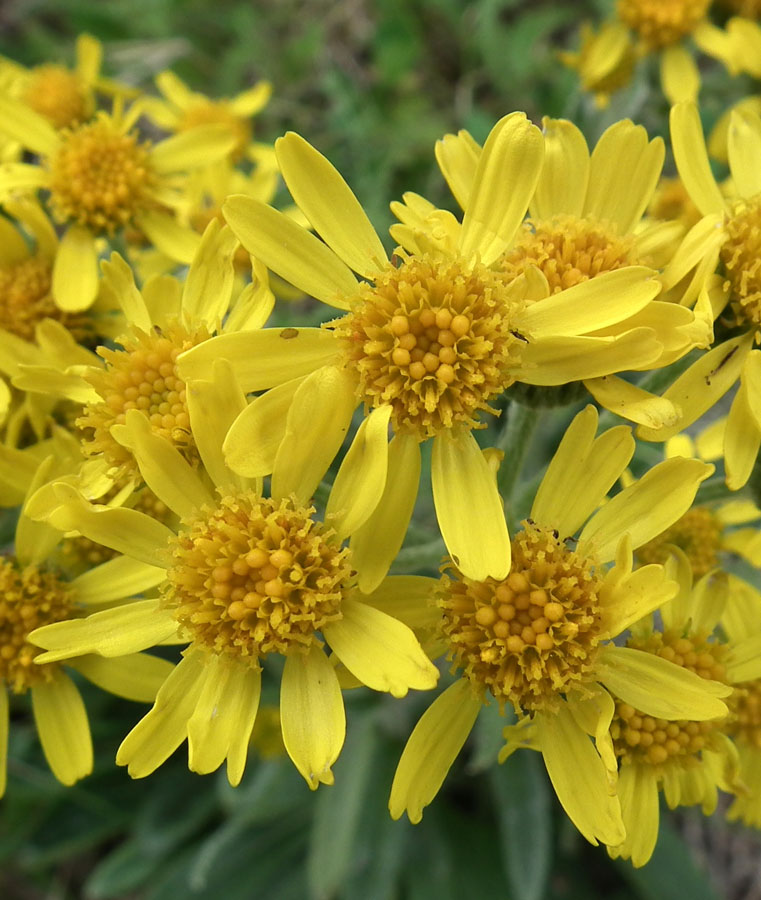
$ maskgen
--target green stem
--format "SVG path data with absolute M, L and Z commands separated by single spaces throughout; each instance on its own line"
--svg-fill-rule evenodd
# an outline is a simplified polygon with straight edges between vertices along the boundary
M 497 477 L 499 491 L 506 500 L 510 499 L 521 471 L 540 416 L 540 410 L 512 402 L 507 412 L 507 420 L 496 445 L 505 455 Z

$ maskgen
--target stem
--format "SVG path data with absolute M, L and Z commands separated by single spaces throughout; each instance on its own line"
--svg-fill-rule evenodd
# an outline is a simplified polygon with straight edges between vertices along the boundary
M 499 471 L 497 480 L 499 491 L 506 500 L 510 499 L 523 466 L 540 414 L 540 410 L 512 402 L 508 411 L 506 424 L 499 437 L 497 447 L 504 452 L 505 456 Z

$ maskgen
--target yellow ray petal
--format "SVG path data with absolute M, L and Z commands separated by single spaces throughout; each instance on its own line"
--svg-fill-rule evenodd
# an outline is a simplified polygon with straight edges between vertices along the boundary
M 191 91 L 189 87 L 173 71 L 165 70 L 155 76 L 155 82 L 158 89 L 164 96 L 168 100 L 176 107 L 183 111 L 198 101 L 198 95 Z
M 301 503 L 307 504 L 338 451 L 349 429 L 353 412 L 358 403 L 355 393 L 354 376 L 346 370 L 331 366 L 325 366 L 305 378 L 295 393 L 287 415 L 285 434 L 277 452 L 273 469 L 271 490 L 273 498 L 280 499 L 294 494 Z
M 761 635 L 754 634 L 735 641 L 729 649 L 724 661 L 726 666 L 728 680 L 734 683 L 753 681 L 761 677 Z
M 57 151 L 61 143 L 61 138 L 49 121 L 25 104 L 18 101 L 4 93 L 0 98 L 0 131 L 10 138 L 20 143 L 26 148 L 41 156 L 50 156 Z
M 510 570 L 511 546 L 501 501 L 493 474 L 471 431 L 461 430 L 454 435 L 444 432 L 434 438 L 431 469 L 434 504 L 442 536 L 453 560 L 463 574 L 480 582 L 490 576 L 497 579 L 505 578 Z
M 231 110 L 236 116 L 249 117 L 256 115 L 259 111 L 265 107 L 269 100 L 272 93 L 272 86 L 270 82 L 262 80 L 253 85 L 251 88 L 238 94 L 231 100 L 229 105 Z
M 76 42 L 76 73 L 87 85 L 93 85 L 100 74 L 102 59 L 102 45 L 94 36 L 85 33 L 78 36 Z
M 211 332 L 218 330 L 231 301 L 235 276 L 233 258 L 238 246 L 238 240 L 228 227 L 223 227 L 218 219 L 212 219 L 204 233 L 184 284 L 182 295 L 182 316 L 186 327 L 194 329 L 204 324 Z
M 159 689 L 174 669 L 173 663 L 146 653 L 134 653 L 112 658 L 107 658 L 96 655 L 86 655 L 72 660 L 68 663 L 93 683 L 112 694 L 134 701 L 153 703 Z
M 626 834 L 626 839 L 620 844 L 610 849 L 610 855 L 615 858 L 619 856 L 629 859 L 636 868 L 645 865 L 651 857 L 657 841 L 659 826 L 658 782 L 654 774 L 644 766 L 633 764 L 622 766 L 617 787 Z
M 680 176 L 689 195 L 702 214 L 723 213 L 726 205 L 720 189 L 713 176 L 705 147 L 705 142 L 697 106 L 691 102 L 682 102 L 673 106 L 670 115 L 670 128 L 674 156 Z
M 341 175 L 329 161 L 305 140 L 295 132 L 289 132 L 274 143 L 282 175 L 292 196 L 315 230 L 342 261 L 359 274 L 370 279 L 389 262 L 376 232 L 357 199 Z
M 633 550 L 660 534 L 689 509 L 700 484 L 714 472 L 714 466 L 694 459 L 674 458 L 662 462 L 651 469 L 639 480 L 616 495 L 591 518 L 581 532 L 578 546 L 586 545 L 600 562 L 611 561 L 622 536 L 627 533 L 631 536 Z
M 731 116 L 728 137 L 728 149 L 729 163 L 733 181 L 740 196 L 748 199 L 757 195 L 761 190 L 761 123 L 759 117 L 733 110 Z
M 660 71 L 662 90 L 671 105 L 684 101 L 697 101 L 700 85 L 700 77 L 698 68 L 692 55 L 682 44 L 674 44 L 662 49 L 660 63 Z
M 364 524 L 376 509 L 386 487 L 389 455 L 388 433 L 391 411 L 390 405 L 375 408 L 362 423 L 337 472 L 326 507 L 326 519 L 335 529 L 340 539 L 344 540 Z
M 113 292 L 127 320 L 130 324 L 146 333 L 151 333 L 153 325 L 147 306 L 136 286 L 132 269 L 118 253 L 113 253 L 109 261 L 105 261 L 101 263 L 104 281 Z
M 191 651 L 185 655 L 166 680 L 158 692 L 154 706 L 127 735 L 117 751 L 116 760 L 117 765 L 127 765 L 130 776 L 134 778 L 142 778 L 152 773 L 177 749 L 187 736 L 187 723 L 196 705 L 202 686 L 202 677 L 205 654 L 199 651 Z
M 156 275 L 148 279 L 143 285 L 142 294 L 145 305 L 148 310 L 151 322 L 163 329 L 180 316 L 181 300 L 181 284 L 174 277 L 167 275 Z
M 440 169 L 446 180 L 453 195 L 462 209 L 466 208 L 471 194 L 481 152 L 481 147 L 466 130 L 460 130 L 457 135 L 448 134 L 435 143 L 435 155 Z
M 221 124 L 201 125 L 174 135 L 156 144 L 150 151 L 149 160 L 152 168 L 159 174 L 169 174 L 208 165 L 227 157 L 236 144 L 236 138 L 227 125 Z
M 47 174 L 40 166 L 22 163 L 5 163 L 0 166 L 0 198 L 5 199 L 18 191 L 28 191 L 43 187 L 47 182 Z
M 727 486 L 732 490 L 738 490 L 746 484 L 752 472 L 761 444 L 761 400 L 758 393 L 761 388 L 761 352 L 753 350 L 749 353 L 743 365 L 740 387 L 732 403 L 727 419 L 724 437 L 724 451 Z
M 125 556 L 118 556 L 76 577 L 70 584 L 75 592 L 77 604 L 96 605 L 139 594 L 161 583 L 167 575 L 165 569 L 143 563 Z
M 669 400 L 651 393 L 615 375 L 610 375 L 599 378 L 585 380 L 583 384 L 601 406 L 630 421 L 652 428 L 657 428 L 673 424 L 677 418 L 677 412 L 673 404 Z
M 17 523 L 15 535 L 15 556 L 22 567 L 29 565 L 41 565 L 47 560 L 63 537 L 60 531 L 45 522 L 36 521 L 26 514 L 27 509 L 23 508 Z M 53 456 L 48 456 L 38 467 L 27 489 L 25 500 L 25 506 L 40 487 L 50 479 L 55 460 Z
M 482 705 L 466 679 L 460 678 L 436 698 L 417 723 L 403 751 L 393 781 L 389 802 L 389 809 L 393 819 L 399 819 L 405 811 L 413 825 L 421 821 L 423 809 L 435 798 L 449 770 L 471 732 Z
M 618 768 L 618 764 L 610 732 L 610 727 L 615 711 L 615 703 L 609 692 L 597 684 L 584 685 L 584 693 L 576 692 L 567 696 L 568 706 L 576 722 L 584 732 L 595 739 L 595 746 L 612 778 L 608 780 L 614 780 Z
M 342 696 L 335 670 L 320 646 L 315 642 L 307 653 L 295 653 L 287 656 L 283 670 L 280 694 L 280 712 L 283 740 L 289 756 L 312 790 L 316 790 L 320 783 L 332 784 L 334 779 L 331 767 L 338 757 L 344 742 L 346 723 Z
M 52 293 L 57 305 L 66 312 L 78 312 L 89 308 L 96 298 L 98 287 L 97 254 L 94 238 L 89 230 L 79 225 L 70 224 L 62 236 L 53 266 L 52 283 Z
M 582 216 L 589 178 L 590 156 L 586 141 L 581 131 L 570 121 L 546 117 L 542 120 L 545 146 L 544 163 L 534 197 L 531 202 L 531 216 L 535 219 L 549 219 L 557 215 Z
M 246 250 L 287 281 L 304 292 L 327 304 L 343 309 L 348 309 L 348 299 L 357 293 L 357 282 L 349 267 L 327 246 L 307 230 L 284 214 L 250 197 L 243 195 L 233 195 L 224 203 L 223 212 L 226 220 Z
M 703 678 L 654 654 L 631 648 L 608 645 L 600 652 L 598 668 L 598 680 L 603 684 L 618 698 L 649 715 L 669 720 L 682 719 L 701 721 L 724 717 L 727 713 L 726 704 L 719 698 L 729 696 L 732 691 L 731 686 Z
M 417 497 L 421 468 L 421 458 L 418 440 L 412 435 L 399 434 L 394 437 L 388 447 L 388 466 L 385 487 L 374 511 L 360 528 L 352 533 L 350 544 L 353 562 L 357 570 L 360 590 L 368 594 L 378 587 L 402 545 Z
M 374 690 L 390 692 L 394 697 L 404 697 L 410 689 L 427 690 L 436 686 L 439 674 L 421 648 L 412 631 L 405 625 L 380 610 L 347 597 L 342 602 L 343 618 L 325 626 L 323 630 L 326 639 L 343 664 L 363 683 Z
M 647 565 L 621 578 L 606 578 L 599 595 L 602 609 L 601 620 L 601 634 L 605 637 L 615 637 L 631 626 L 635 622 L 667 603 L 678 593 L 678 583 L 671 581 L 661 565 Z
M 544 150 L 541 132 L 521 113 L 513 113 L 502 118 L 490 132 L 479 160 L 470 197 L 464 213 L 459 250 L 466 257 L 477 257 L 487 266 L 505 251 L 523 220 L 540 175 Z
M 116 657 L 126 654 L 138 652 L 159 644 L 177 633 L 178 627 L 172 613 L 162 608 L 156 599 L 147 599 L 96 612 L 84 618 L 54 623 L 37 629 L 30 634 L 30 641 L 48 651 L 34 658 L 39 663 L 51 662 L 92 653 L 106 657 Z
M 413 629 L 423 629 L 433 627 L 441 618 L 441 612 L 432 599 L 439 580 L 423 576 L 402 576 L 387 576 L 371 594 L 361 596 L 362 602 L 392 616 Z
M 45 756 L 55 777 L 65 785 L 71 785 L 91 772 L 93 764 L 93 751 L 87 714 L 80 694 L 73 682 L 63 671 L 58 671 L 50 682 L 44 681 L 32 687 L 32 705 L 37 730 Z
M 140 213 L 136 217 L 136 223 L 155 247 L 174 261 L 185 264 L 191 264 L 199 248 L 201 239 L 197 232 L 179 223 L 175 217 L 161 210 L 148 210 Z

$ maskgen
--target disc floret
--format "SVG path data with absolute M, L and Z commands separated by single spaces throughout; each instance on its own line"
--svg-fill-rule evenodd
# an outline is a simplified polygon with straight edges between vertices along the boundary
M 671 554 L 671 547 L 676 546 L 683 551 L 691 565 L 694 579 L 698 579 L 718 566 L 722 532 L 722 526 L 716 514 L 707 507 L 695 506 L 686 513 L 664 532 L 641 547 L 637 551 L 637 558 L 642 565 L 666 563 Z
M 638 34 L 643 43 L 649 48 L 662 48 L 676 43 L 693 32 L 698 24 L 705 18 L 711 0 L 618 0 L 617 10 L 619 18 L 634 31 Z
M 23 101 L 36 112 L 43 116 L 57 128 L 61 129 L 74 126 L 86 120 L 91 114 L 91 102 L 88 92 L 79 77 L 73 72 L 60 65 L 48 64 L 36 67 L 31 72 L 23 93 Z
M 738 201 L 732 215 L 728 217 L 725 226 L 727 238 L 721 249 L 721 261 L 731 289 L 731 300 L 732 308 L 740 324 L 746 323 L 755 327 L 761 326 L 761 197 L 755 197 L 749 200 Z
M 761 750 L 761 679 L 738 684 L 728 702 L 730 709 L 730 716 L 726 724 L 725 731 L 735 740 L 750 747 Z

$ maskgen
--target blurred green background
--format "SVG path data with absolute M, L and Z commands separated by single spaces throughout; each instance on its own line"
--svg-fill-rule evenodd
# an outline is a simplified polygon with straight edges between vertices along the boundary
M 312 794 L 287 760 L 253 757 L 241 788 L 230 790 L 222 774 L 202 778 L 187 772 L 184 747 L 150 779 L 134 783 L 112 763 L 119 741 L 145 710 L 84 687 L 96 749 L 95 774 L 72 789 L 63 788 L 49 774 L 36 741 L 27 703 L 17 703 L 12 724 L 9 789 L 0 807 L 0 897 L 4 900 L 174 900 L 185 897 L 296 900 L 457 900 L 461 898 L 663 900 L 759 897 L 759 839 L 741 828 L 728 828 L 718 814 L 708 821 L 693 811 L 663 817 L 661 838 L 652 862 L 639 872 L 585 843 L 559 810 L 538 756 L 527 751 L 496 767 L 502 723 L 495 706 L 484 709 L 472 740 L 419 827 L 390 821 L 386 809 L 389 786 L 404 741 L 430 698 L 418 694 L 399 701 L 353 691 L 347 698 L 349 729 L 346 747 L 335 769 L 336 785 Z M 663 135 L 667 118 L 666 102 L 648 84 L 654 73 L 646 67 L 605 112 L 579 93 L 574 76 L 557 62 L 557 50 L 575 47 L 578 23 L 610 11 L 609 0 L 486 0 L 468 3 L 455 0 L 246 0 L 1 0 L 0 53 L 30 66 L 45 61 L 71 62 L 76 34 L 89 31 L 105 43 L 105 74 L 144 87 L 163 68 L 171 67 L 194 88 L 214 96 L 231 95 L 263 77 L 274 83 L 273 100 L 257 120 L 257 139 L 271 141 L 288 129 L 297 130 L 331 158 L 348 180 L 380 230 L 391 224 L 388 202 L 413 189 L 450 208 L 452 202 L 433 160 L 432 145 L 443 133 L 465 127 L 481 140 L 498 117 L 518 108 L 537 121 L 544 115 L 572 117 L 592 141 L 610 121 L 629 115 Z M 714 66 L 706 70 L 708 119 L 748 90 Z M 547 458 L 575 408 L 546 419 L 534 449 L 538 458 Z M 422 566 L 416 546 L 431 514 L 424 502 L 406 558 Z

